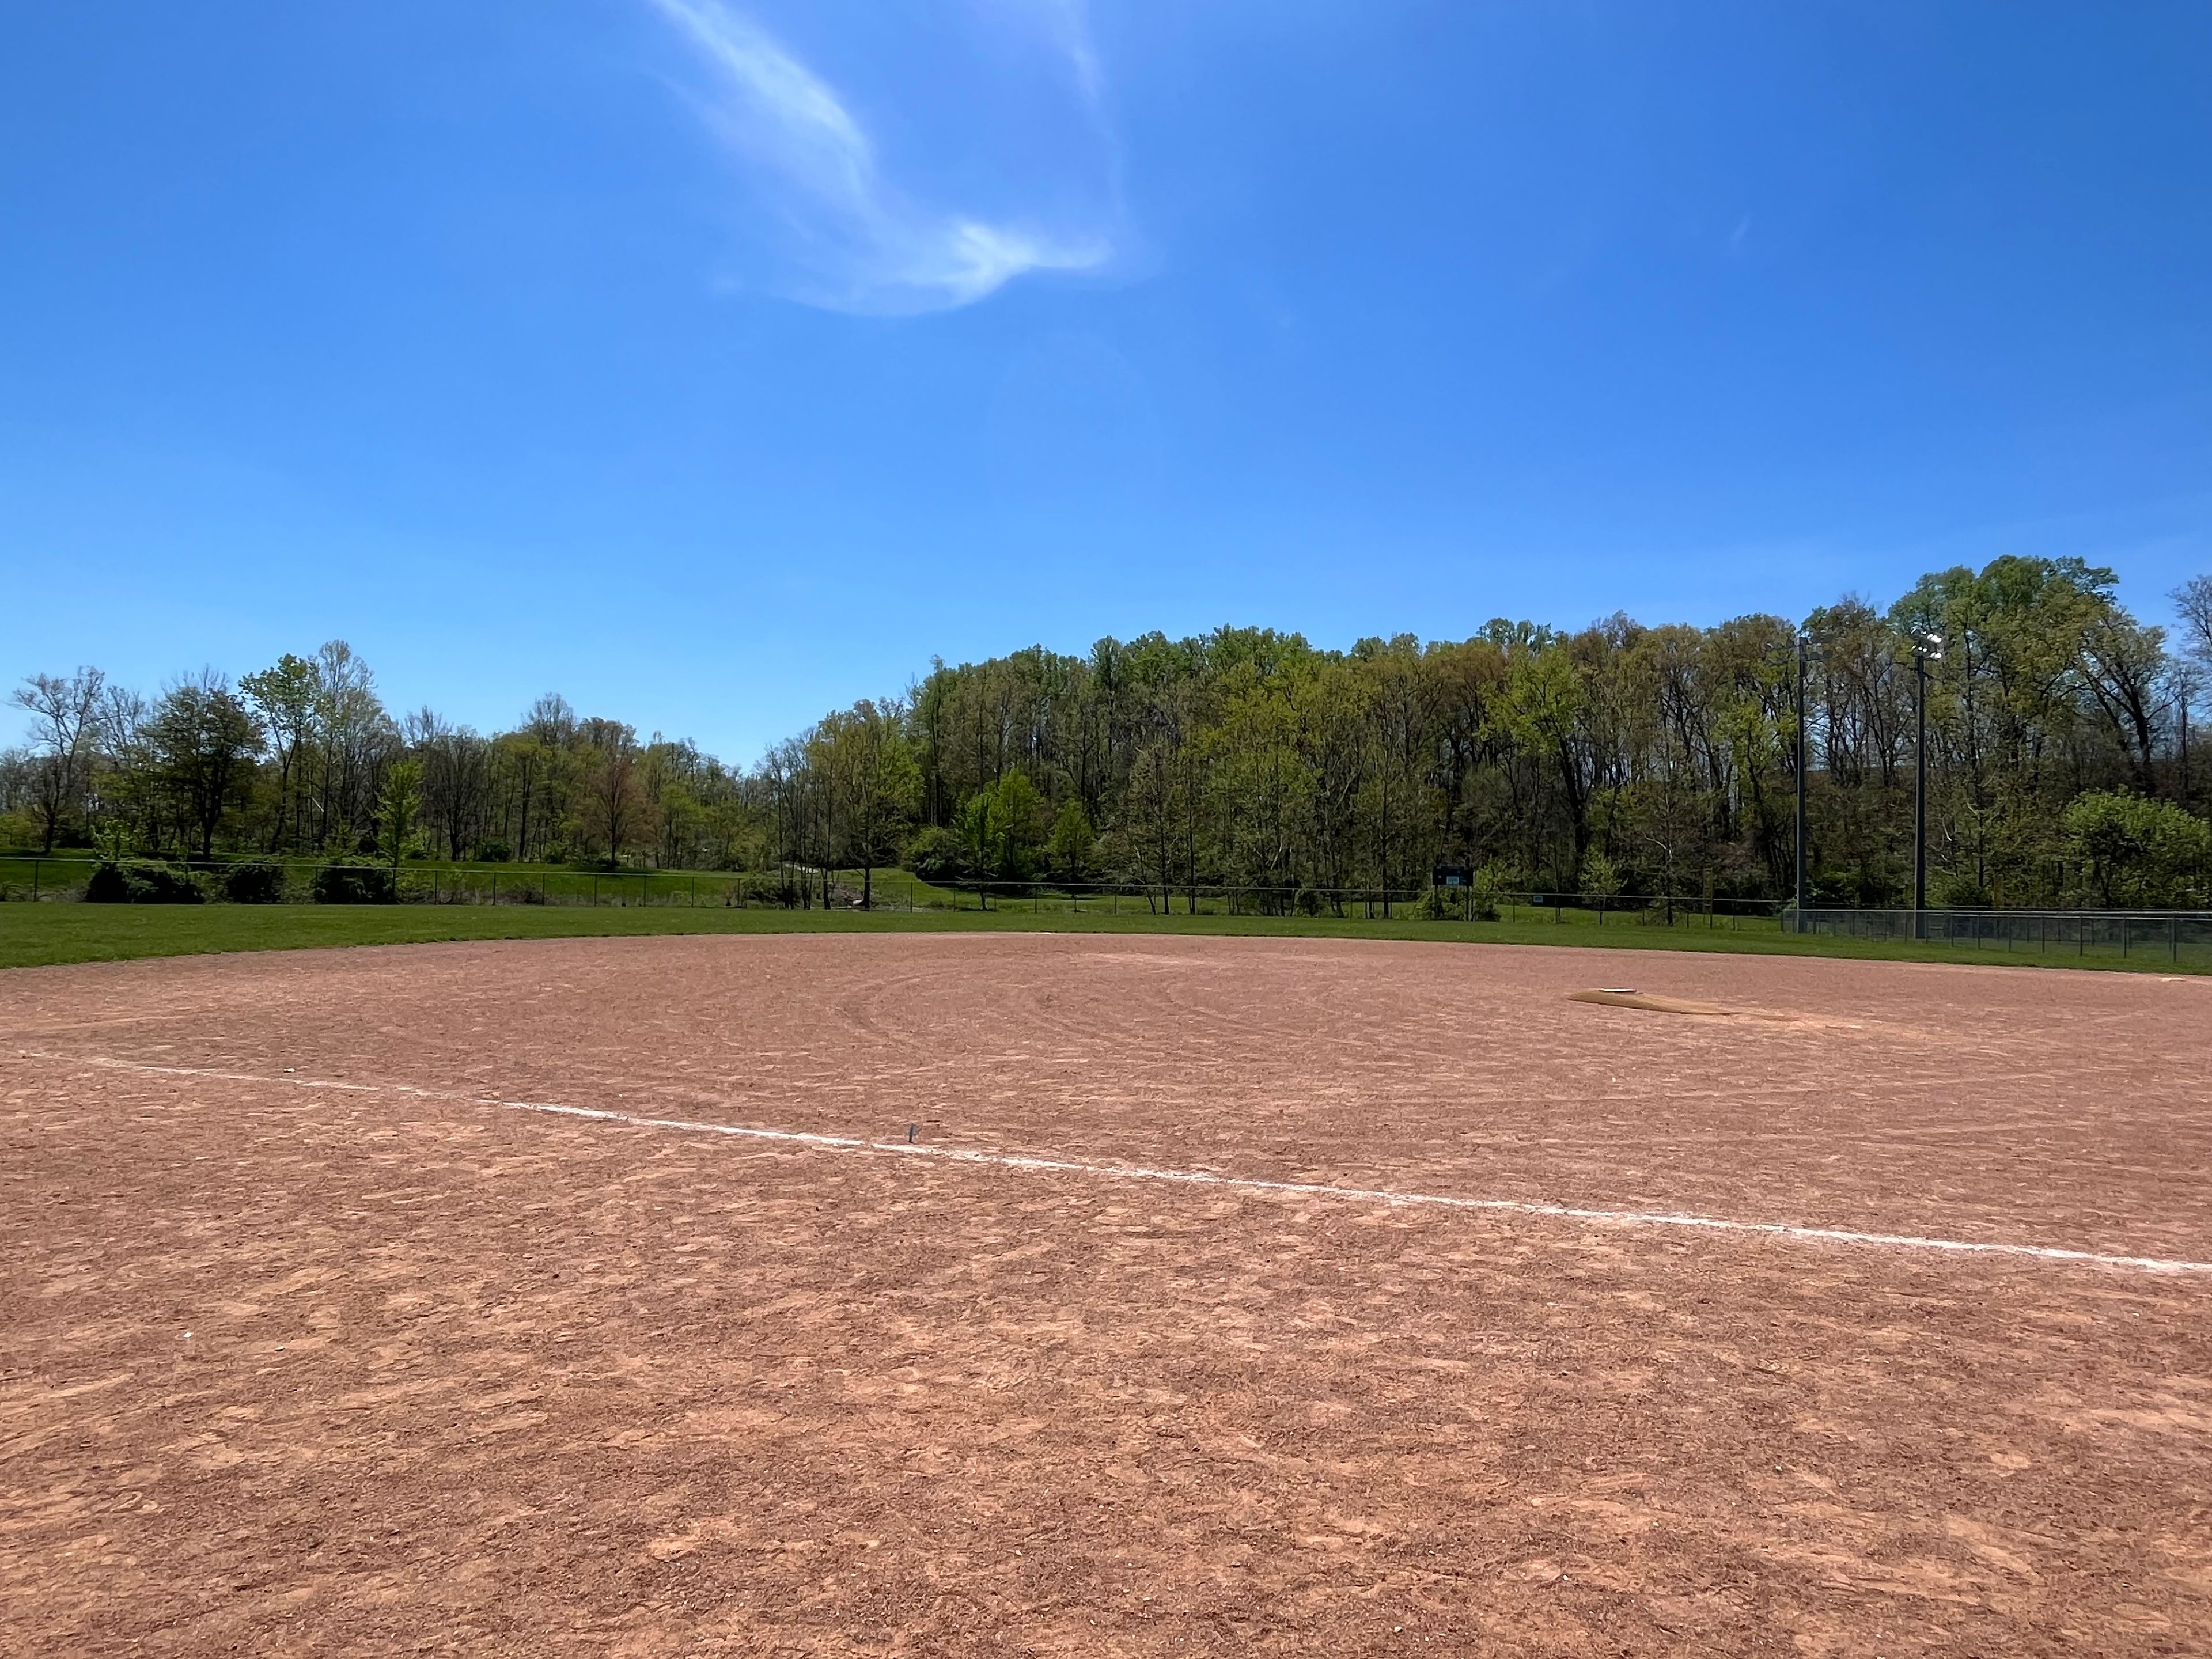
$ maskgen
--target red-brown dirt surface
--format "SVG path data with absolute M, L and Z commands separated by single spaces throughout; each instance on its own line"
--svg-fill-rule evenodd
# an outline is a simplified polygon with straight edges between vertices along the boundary
M 2184 1654 L 2212 1648 L 2212 1275 L 1422 1206 L 738 1139 L 514 1110 L 514 1100 L 880 1139 L 1262 1177 L 2212 1261 L 2212 981 L 1869 963 L 1300 940 L 923 935 L 559 940 L 174 960 L 0 975 L 0 1650 L 101 1652 Z M 1738 1011 L 1718 1018 L 1569 1000 L 1608 986 Z

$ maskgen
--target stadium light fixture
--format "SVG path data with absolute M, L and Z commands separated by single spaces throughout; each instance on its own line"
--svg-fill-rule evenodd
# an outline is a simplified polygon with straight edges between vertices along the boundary
M 1943 635 L 1931 631 L 1916 631 L 1913 635 L 1912 654 L 1916 675 L 1916 773 L 1914 850 L 1913 932 L 1916 940 L 1926 938 L 1926 695 L 1928 663 L 1942 661 Z
M 1794 890 L 1795 926 L 1801 933 L 1805 927 L 1804 914 L 1809 896 L 1808 880 L 1806 686 L 1808 637 L 1802 629 L 1796 631 L 1795 641 L 1796 691 L 1795 823 Z

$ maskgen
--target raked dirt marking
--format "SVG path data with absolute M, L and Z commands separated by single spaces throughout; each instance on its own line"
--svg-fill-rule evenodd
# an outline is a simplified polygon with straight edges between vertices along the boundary
M 356 1083 L 304 1078 L 289 1072 L 273 1075 L 18 1049 L 19 1058 L 144 1073 L 356 1093 L 407 1096 L 665 1132 L 782 1143 L 817 1150 L 911 1157 L 972 1165 L 1461 1212 L 1512 1214 L 1620 1226 L 1662 1228 L 1931 1253 L 2022 1259 L 2166 1274 L 2212 1274 L 2212 1262 L 2108 1254 L 2055 1246 L 1952 1239 L 1660 1212 L 1578 1206 L 1533 1200 L 1455 1196 L 1224 1175 L 1211 1172 L 705 1122 L 541 1102 L 519 1101 L 399 1084 Z

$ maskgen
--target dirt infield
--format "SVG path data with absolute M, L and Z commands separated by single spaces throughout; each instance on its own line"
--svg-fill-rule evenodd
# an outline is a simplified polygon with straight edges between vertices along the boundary
M 168 960 L 0 975 L 0 1651 L 1128 1653 L 2189 1653 L 2212 1644 L 2212 981 L 1879 963 L 1422 945 L 948 934 L 566 940 Z

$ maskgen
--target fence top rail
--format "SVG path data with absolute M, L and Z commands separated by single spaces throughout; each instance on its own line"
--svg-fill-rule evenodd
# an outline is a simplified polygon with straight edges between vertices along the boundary
M 878 866 L 878 878 L 912 879 L 949 890 L 970 891 L 979 889 L 1041 889 L 1058 891 L 1141 892 L 1261 893 L 1294 895 L 1300 893 L 1419 896 L 1434 891 L 1449 896 L 1476 891 L 1465 884 L 1357 883 L 1336 885 L 1314 884 L 1241 882 L 1207 878 L 1137 877 L 1109 881 L 1074 881 L 1051 876 L 1014 877 L 943 876 L 921 878 L 901 870 L 886 878 L 890 866 Z M 1534 904 L 1642 905 L 1673 902 L 1679 905 L 1733 904 L 1763 907 L 1770 910 L 1787 904 L 1786 899 L 1686 894 L 1584 894 L 1565 889 L 1525 890 L 1490 889 L 1489 895 L 1498 901 Z M 858 866 L 837 872 L 841 877 L 857 875 Z
M 2212 924 L 2212 910 L 2189 908 L 2059 907 L 1945 907 L 1808 905 L 1800 910 L 1785 899 L 1661 893 L 1589 894 L 1557 890 L 1492 890 L 1486 895 L 1492 902 L 1535 908 L 1632 909 L 1670 907 L 1697 912 L 1818 919 L 1857 917 L 1988 918 L 2009 923 L 2033 921 L 2092 921 Z M 1053 878 L 921 877 L 887 865 L 876 869 L 877 884 L 903 881 L 949 892 L 998 897 L 1046 892 L 1073 896 L 1258 896 L 1293 901 L 1304 893 L 1334 900 L 1412 902 L 1434 893 L 1450 899 L 1474 894 L 1474 886 L 1360 883 L 1339 886 L 1133 878 L 1117 881 L 1073 881 Z M 728 883 L 777 879 L 792 872 L 819 878 L 819 866 L 786 865 L 756 870 L 708 869 L 439 860 L 331 860 L 294 854 L 150 859 L 191 872 L 218 874 L 243 864 L 273 864 L 305 876 L 319 870 L 393 872 L 401 877 L 467 878 L 712 880 Z M 82 852 L 0 852 L 0 862 L 89 870 L 110 860 Z M 833 880 L 859 877 L 855 867 L 831 872 Z
M 1874 907 L 1836 907 L 1807 906 L 1802 911 L 1787 910 L 1785 914 L 1813 918 L 1832 917 L 1911 917 L 1916 915 L 1954 921 L 1966 918 L 2002 921 L 2136 921 L 2165 922 L 2179 921 L 2212 924 L 2212 911 L 2185 909 L 2008 908 L 1953 908 L 1930 907 L 1918 912 L 1908 906 Z
M 195 872 L 218 872 L 248 865 L 275 865 L 288 870 L 308 872 L 327 868 L 347 870 L 399 870 L 402 873 L 488 875 L 508 875 L 698 877 L 708 875 L 732 879 L 772 872 L 628 865 L 609 867 L 581 864 L 403 859 L 396 865 L 389 859 L 336 859 L 294 854 L 204 857 L 128 854 L 120 861 L 163 864 Z M 0 851 L 0 863 L 94 866 L 114 861 L 95 854 Z

